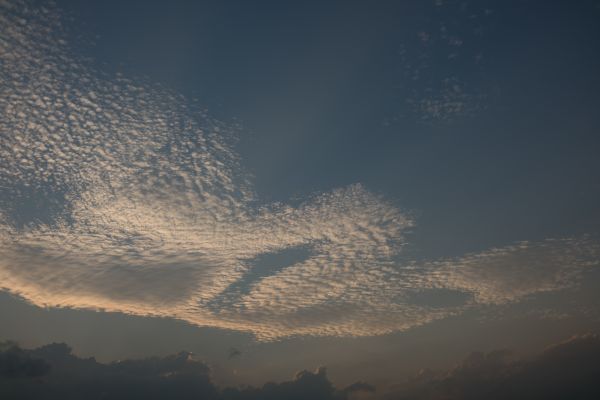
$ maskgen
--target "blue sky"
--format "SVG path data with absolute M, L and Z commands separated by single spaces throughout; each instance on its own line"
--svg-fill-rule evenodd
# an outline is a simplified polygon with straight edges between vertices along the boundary
M 515 241 L 589 233 L 598 225 L 596 159 L 598 121 L 593 112 L 597 100 L 597 7 L 592 1 L 569 6 L 563 2 L 502 3 L 492 2 L 350 3 L 318 2 L 252 5 L 243 2 L 183 4 L 167 7 L 160 3 L 109 4 L 66 4 L 76 11 L 76 20 L 94 30 L 94 46 L 84 46 L 84 51 L 107 69 L 146 74 L 199 101 L 215 115 L 243 124 L 238 147 L 245 167 L 253 174 L 258 194 L 267 201 L 282 201 L 358 182 L 397 201 L 400 206 L 419 214 L 417 238 L 426 256 L 457 255 Z

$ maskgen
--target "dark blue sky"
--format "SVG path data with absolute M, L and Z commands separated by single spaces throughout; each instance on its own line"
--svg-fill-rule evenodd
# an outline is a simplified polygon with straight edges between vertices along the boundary
M 600 9 L 593 1 L 459 2 L 234 2 L 131 2 L 109 1 L 99 3 L 58 1 L 88 35 L 81 49 L 105 70 L 145 75 L 199 101 L 214 115 L 227 121 L 238 120 L 243 126 L 238 147 L 243 163 L 253 175 L 259 197 L 267 201 L 283 201 L 359 182 L 416 214 L 415 251 L 425 257 L 457 255 L 517 241 L 597 233 L 600 222 L 598 207 L 600 185 L 597 180 L 600 117 L 596 111 L 600 94 L 598 41 Z M 412 105 L 426 100 L 439 102 L 439 116 Z M 461 93 L 452 94 L 455 85 Z

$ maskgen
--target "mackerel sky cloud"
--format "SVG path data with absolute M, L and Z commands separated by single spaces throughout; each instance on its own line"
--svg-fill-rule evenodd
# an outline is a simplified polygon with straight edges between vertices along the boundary
M 401 331 L 477 307 L 513 303 L 542 292 L 553 292 L 575 287 L 587 271 L 598 266 L 600 244 L 593 237 L 575 237 L 519 243 L 459 257 L 430 260 L 412 260 L 402 252 L 419 220 L 393 201 L 358 183 L 308 195 L 299 204 L 263 203 L 253 188 L 253 179 L 235 150 L 236 127 L 219 121 L 184 96 L 140 78 L 103 73 L 75 55 L 63 34 L 64 20 L 52 9 L 26 7 L 27 3 L 6 0 L 0 4 L 0 228 L 0 288 L 39 306 L 91 309 L 179 319 L 192 324 L 248 332 L 265 341 L 300 335 L 367 336 Z M 441 306 L 431 303 L 442 293 L 453 293 L 459 300 Z M 446 107 L 423 98 L 419 106 L 446 114 Z M 460 87 L 449 84 L 439 96 L 462 96 Z

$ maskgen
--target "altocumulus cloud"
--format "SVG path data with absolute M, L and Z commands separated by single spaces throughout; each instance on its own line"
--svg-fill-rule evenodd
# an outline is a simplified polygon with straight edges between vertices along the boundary
M 207 113 L 176 93 L 140 80 L 104 74 L 70 53 L 58 11 L 11 0 L 0 3 L 0 110 L 0 288 L 41 306 L 84 308 L 181 319 L 197 325 L 250 332 L 263 341 L 293 335 L 327 335 L 354 336 L 382 334 L 406 329 L 483 304 L 505 304 L 542 291 L 553 291 L 575 286 L 583 273 L 598 262 L 599 243 L 586 237 L 518 244 L 452 260 L 398 263 L 406 232 L 414 225 L 410 215 L 358 184 L 313 196 L 295 208 L 284 204 L 259 204 L 251 183 L 230 143 L 236 129 L 213 119 Z M 244 290 L 231 290 L 252 274 L 256 258 L 298 248 L 307 249 L 308 257 L 250 282 Z M 467 296 L 464 303 L 441 307 L 414 302 L 416 292 L 454 290 Z

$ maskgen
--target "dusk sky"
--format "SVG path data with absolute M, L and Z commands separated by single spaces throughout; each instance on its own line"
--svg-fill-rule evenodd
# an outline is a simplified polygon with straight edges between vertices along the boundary
M 329 398 L 303 394 L 303 386 L 319 382 L 336 387 L 330 398 L 472 398 L 443 384 L 478 363 L 497 362 L 497 350 L 511 350 L 514 364 L 501 357 L 516 393 L 541 370 L 548 372 L 556 354 L 583 354 L 588 361 L 600 358 L 600 63 L 600 2 L 595 0 L 467 1 L 153 1 L 0 0 L 0 340 L 15 341 L 0 347 L 0 390 L 22 390 L 3 375 L 3 347 L 31 360 L 45 359 L 44 344 L 67 343 L 73 364 L 92 356 L 111 378 L 127 362 L 158 357 L 166 363 L 197 362 L 191 373 L 205 378 L 201 398 Z M 26 390 L 54 385 L 62 364 L 49 364 Z M 405 386 L 421 371 L 442 371 L 419 386 Z M 224 388 L 251 385 L 264 391 L 227 393 Z M 284 382 L 275 389 L 261 386 L 267 382 Z M 185 350 L 190 358 L 169 358 Z

